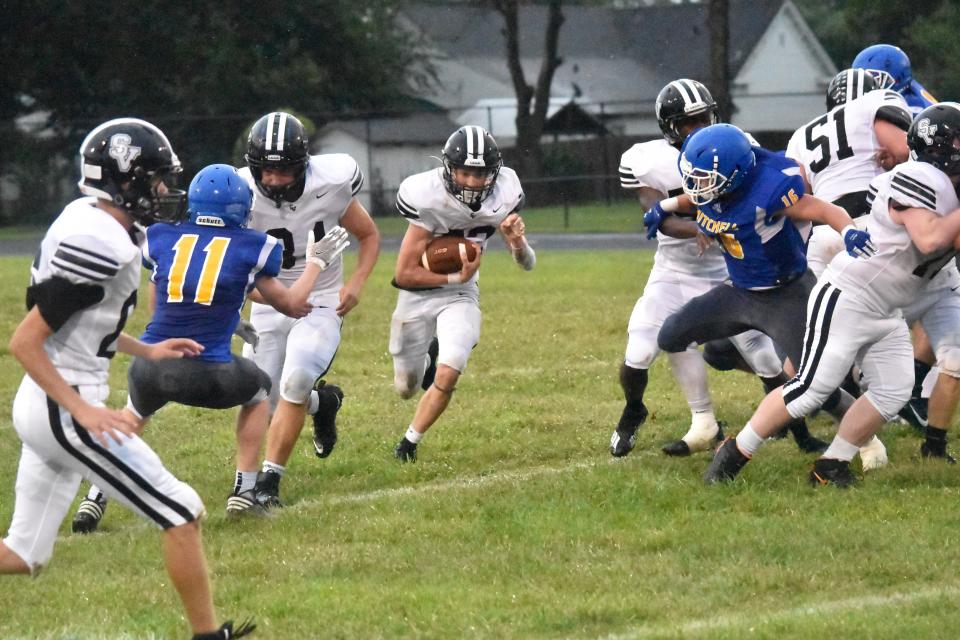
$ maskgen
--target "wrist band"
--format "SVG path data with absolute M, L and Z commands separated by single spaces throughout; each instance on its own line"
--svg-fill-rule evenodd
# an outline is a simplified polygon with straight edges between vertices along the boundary
M 453 273 L 447 275 L 448 284 L 458 284 L 462 283 L 461 273 L 457 272 Z
M 671 197 L 660 201 L 660 206 L 663 211 L 668 212 L 676 212 L 679 207 L 679 201 L 678 197 Z

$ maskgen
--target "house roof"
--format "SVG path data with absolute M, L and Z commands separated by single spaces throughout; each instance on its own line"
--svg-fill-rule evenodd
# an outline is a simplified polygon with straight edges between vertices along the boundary
M 343 120 L 328 122 L 318 133 L 318 137 L 332 130 L 341 130 L 361 140 L 369 139 L 372 144 L 407 144 L 411 142 L 426 144 L 443 144 L 452 132 L 460 127 L 443 112 L 415 112 L 401 116 L 358 120 Z
M 552 94 L 570 96 L 578 92 L 606 100 L 653 100 L 662 86 L 678 77 L 704 78 L 709 72 L 709 53 L 706 3 L 684 3 L 635 8 L 618 8 L 595 6 L 563 6 L 565 21 L 560 30 L 558 52 L 565 62 L 556 71 Z M 447 58 L 471 65 L 476 70 L 497 79 L 512 94 L 512 83 L 506 66 L 502 16 L 493 10 L 458 4 L 446 5 L 420 4 L 407 7 L 403 13 L 419 32 Z M 782 6 L 785 0 L 730 0 L 730 69 L 734 76 Z M 543 5 L 522 5 L 520 12 L 520 51 L 528 82 L 534 83 L 542 54 L 548 11 Z

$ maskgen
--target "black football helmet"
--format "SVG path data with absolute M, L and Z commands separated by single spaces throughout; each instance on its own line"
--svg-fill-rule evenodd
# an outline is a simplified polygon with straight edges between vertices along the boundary
M 931 164 L 950 176 L 960 175 L 960 104 L 953 102 L 941 102 L 926 108 L 915 117 L 907 133 L 907 141 L 912 159 Z
M 491 194 L 503 163 L 501 152 L 492 135 L 480 126 L 464 126 L 455 131 L 447 140 L 442 151 L 442 159 L 444 167 L 443 176 L 448 191 L 455 197 L 472 208 L 478 208 L 481 202 Z M 453 169 L 463 169 L 481 172 L 485 181 L 481 188 L 471 188 L 463 187 L 454 180 Z
M 719 114 L 717 105 L 711 94 L 703 84 L 697 81 L 688 79 L 678 79 L 667 84 L 658 94 L 655 106 L 655 112 L 664 137 L 670 144 L 678 148 L 683 144 L 684 137 L 680 132 L 680 126 L 689 121 L 695 121 L 707 126 L 719 123 Z
M 182 172 L 182 167 L 165 134 L 157 127 L 145 121 L 133 118 L 119 118 L 101 124 L 87 135 L 80 148 L 80 167 L 81 177 L 78 183 L 81 193 L 109 201 L 125 210 L 138 222 L 149 224 L 157 220 L 175 221 L 181 218 L 185 209 L 186 192 L 172 187 L 175 177 Z M 165 194 L 157 193 L 161 181 L 168 187 Z
M 864 69 L 851 68 L 841 71 L 831 80 L 826 93 L 826 105 L 829 110 L 860 97 L 867 93 L 881 88 L 874 76 Z
M 277 207 L 281 206 L 283 200 L 290 202 L 296 201 L 302 194 L 305 184 L 306 169 L 309 162 L 309 147 L 308 138 L 303 124 L 293 115 L 283 112 L 273 112 L 262 117 L 252 126 L 248 139 L 245 158 L 259 191 L 274 201 Z M 262 184 L 262 172 L 263 168 L 282 170 L 293 170 L 295 178 L 293 182 L 282 187 L 270 186 Z

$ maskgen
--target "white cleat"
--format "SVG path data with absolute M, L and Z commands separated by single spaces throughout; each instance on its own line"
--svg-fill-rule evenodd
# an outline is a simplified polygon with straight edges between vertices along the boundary
M 864 472 L 882 468 L 888 464 L 888 458 L 885 446 L 875 435 L 873 438 L 860 448 L 859 453 L 861 458 L 862 468 Z

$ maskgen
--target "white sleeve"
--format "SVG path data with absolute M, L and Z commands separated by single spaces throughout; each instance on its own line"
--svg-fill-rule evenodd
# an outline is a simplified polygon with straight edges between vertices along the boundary
M 97 284 L 112 279 L 127 262 L 124 256 L 119 256 L 117 250 L 96 236 L 84 235 L 75 235 L 61 239 L 50 258 L 49 267 L 52 275 L 62 277 L 74 283 Z

